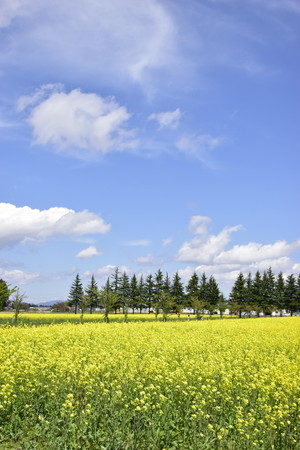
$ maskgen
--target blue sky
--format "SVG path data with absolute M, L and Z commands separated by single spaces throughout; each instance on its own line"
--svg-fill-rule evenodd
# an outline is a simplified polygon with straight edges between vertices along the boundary
M 54 0 L 47 2 L 32 0 L 3 0 L 0 5 L 0 145 L 1 150 L 0 181 L 0 277 L 21 288 L 33 303 L 65 298 L 77 272 L 86 285 L 93 273 L 101 286 L 117 265 L 130 274 L 154 273 L 158 268 L 172 276 L 177 269 L 185 282 L 194 270 L 215 276 L 226 295 L 238 273 L 273 268 L 274 272 L 300 274 L 299 180 L 300 30 L 300 0 L 192 0 L 182 1 L 134 0 Z

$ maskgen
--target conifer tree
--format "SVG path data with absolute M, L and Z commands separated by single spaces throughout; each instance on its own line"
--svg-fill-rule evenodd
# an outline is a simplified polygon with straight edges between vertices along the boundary
M 217 309 L 221 293 L 217 283 L 214 277 L 210 276 L 207 289 L 208 297 L 207 307 L 209 311 L 209 312 L 211 316 L 216 309 Z
M 97 283 L 95 280 L 94 275 L 92 275 L 90 284 L 86 287 L 85 292 L 87 299 L 86 297 L 87 306 L 88 306 L 90 310 L 90 314 L 92 314 L 93 308 L 97 307 L 99 299 L 98 294 L 98 290 Z
M 287 276 L 285 286 L 285 305 L 286 309 L 290 311 L 290 315 L 292 316 L 299 306 L 297 300 L 297 289 L 295 275 L 291 274 Z
M 184 294 L 184 289 L 183 284 L 179 275 L 177 271 L 173 278 L 173 280 L 171 288 L 171 294 L 174 300 L 174 306 L 177 313 L 179 313 L 182 308 L 184 304 L 185 295 Z
M 279 272 L 276 278 L 275 285 L 274 295 L 275 309 L 280 312 L 280 316 L 282 316 L 282 312 L 285 307 L 285 283 L 284 278 L 282 272 Z
M 171 281 L 169 276 L 167 272 L 164 278 L 163 287 L 163 291 L 165 292 L 169 292 L 170 294 L 171 290 Z
M 128 310 L 130 299 L 130 285 L 129 278 L 126 273 L 127 272 L 124 272 L 121 277 L 120 285 L 119 290 L 119 303 L 122 308 L 124 314 Z
M 154 279 L 154 303 L 160 303 L 161 297 L 162 291 L 163 293 L 164 283 L 164 279 L 162 271 L 159 268 L 158 270 L 155 274 Z
M 239 317 L 241 317 L 243 309 L 245 309 L 246 291 L 246 282 L 244 276 L 242 272 L 240 272 L 233 286 L 229 296 L 232 303 L 233 303 L 238 306 Z
M 256 271 L 253 281 L 252 292 L 255 310 L 258 317 L 262 310 L 263 304 L 262 282 L 260 271 Z
M 68 298 L 68 303 L 69 305 L 74 307 L 75 309 L 75 313 L 76 315 L 80 304 L 81 298 L 83 294 L 83 289 L 79 274 L 77 274 L 71 286 Z
M 121 275 L 120 271 L 118 267 L 116 267 L 113 274 L 112 274 L 110 278 L 111 278 L 110 284 L 112 292 L 114 292 L 116 298 L 118 298 L 118 301 L 114 303 L 114 306 L 115 310 L 121 307 L 120 295 L 121 279 Z
M 3 279 L 0 279 L 0 311 L 2 311 L 7 304 L 10 294 L 11 293 L 7 284 Z
M 199 300 L 200 294 L 199 277 L 195 271 L 190 278 L 187 285 L 186 289 L 187 293 L 186 305 L 190 307 L 194 301 Z
M 208 287 L 207 278 L 205 273 L 203 273 L 200 279 L 199 286 L 199 299 L 205 306 L 205 308 L 207 308 L 208 300 Z
M 135 309 L 138 307 L 139 299 L 139 290 L 138 285 L 137 278 L 135 274 L 133 274 L 132 278 L 131 276 L 130 287 L 130 306 L 132 309 L 134 314 Z
M 143 275 L 141 275 L 138 284 L 138 299 L 137 306 L 140 310 L 140 314 L 142 311 L 142 309 L 146 307 L 146 287 L 143 279 Z
M 146 306 L 148 309 L 149 314 L 152 308 L 153 308 L 154 300 L 154 282 L 153 277 L 150 273 L 146 278 L 145 286 Z

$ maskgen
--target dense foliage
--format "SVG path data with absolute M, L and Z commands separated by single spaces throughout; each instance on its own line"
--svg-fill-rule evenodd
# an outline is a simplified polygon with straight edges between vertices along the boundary
M 159 269 L 154 275 L 148 275 L 145 280 L 142 275 L 139 279 L 134 273 L 131 278 L 125 273 L 121 273 L 117 267 L 114 273 L 100 290 L 93 276 L 90 283 L 85 290 L 86 304 L 91 313 L 95 307 L 107 308 L 103 302 L 105 298 L 103 292 L 115 293 L 110 302 L 110 309 L 119 310 L 126 313 L 130 307 L 133 312 L 137 310 L 141 311 L 146 309 L 150 312 L 160 313 L 166 313 L 171 310 L 179 314 L 185 308 L 192 308 L 197 315 L 207 312 L 211 315 L 217 311 L 222 315 L 227 308 L 240 315 L 244 314 L 269 315 L 274 311 L 280 312 L 289 311 L 291 315 L 300 309 L 300 274 L 297 278 L 292 274 L 284 278 L 281 272 L 275 277 L 271 268 L 261 274 L 258 270 L 253 277 L 250 272 L 246 278 L 241 272 L 234 283 L 227 302 L 224 298 L 214 277 L 215 276 L 206 277 L 205 272 L 200 276 L 194 271 L 185 287 L 177 271 L 173 276 L 172 280 Z M 83 289 L 78 273 L 70 289 L 69 300 L 69 305 L 74 306 L 76 313 L 80 305 Z

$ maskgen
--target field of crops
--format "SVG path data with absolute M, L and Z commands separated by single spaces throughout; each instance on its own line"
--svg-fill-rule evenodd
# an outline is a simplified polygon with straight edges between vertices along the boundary
M 18 317 L 18 322 L 19 326 L 26 325 L 36 325 L 34 326 L 67 323 L 65 322 L 76 324 L 81 323 L 81 314 L 67 313 L 43 313 L 31 312 L 29 313 L 21 313 Z M 118 322 L 118 323 L 126 321 L 131 322 L 144 322 L 163 321 L 163 315 L 158 313 L 157 318 L 154 313 L 134 314 L 128 314 L 126 318 L 124 314 L 119 313 L 115 314 L 109 314 L 109 322 Z M 83 317 L 83 322 L 94 323 L 99 323 L 104 322 L 104 317 L 103 313 L 95 313 L 91 314 L 87 313 Z M 169 314 L 167 319 L 168 321 L 189 320 L 196 320 L 196 316 L 192 314 L 180 314 L 179 316 L 176 314 Z M 14 312 L 0 312 L 0 325 L 11 325 L 14 316 Z M 219 315 L 202 315 L 203 320 L 219 319 Z M 236 318 L 236 316 L 222 316 L 225 318 Z
M 174 449 L 300 449 L 300 412 L 299 408 L 300 390 L 300 317 L 263 319 L 152 322 L 61 324 L 42 326 L 0 327 L 0 449 L 109 449 L 113 450 Z

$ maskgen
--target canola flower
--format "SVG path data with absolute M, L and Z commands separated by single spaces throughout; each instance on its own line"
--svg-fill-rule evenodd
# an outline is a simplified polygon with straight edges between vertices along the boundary
M 300 320 L 296 317 L 250 320 L 153 322 L 64 324 L 39 327 L 0 327 L 0 449 L 15 448 L 82 449 L 225 449 L 300 449 L 299 405 L 300 393 Z
M 19 315 L 18 321 L 19 325 L 38 325 L 36 326 L 44 325 L 57 324 L 69 322 L 70 323 L 81 323 L 80 314 L 68 313 L 39 313 L 35 312 L 27 313 L 22 312 Z M 115 314 L 109 314 L 109 322 L 122 322 L 126 321 L 133 322 L 154 322 L 163 320 L 163 315 L 159 313 L 157 317 L 153 314 L 144 313 L 128 314 L 126 318 L 124 314 L 119 313 Z M 84 322 L 95 323 L 104 322 L 104 315 L 100 312 L 91 314 L 88 313 L 84 314 Z M 179 314 L 179 318 L 177 314 L 170 314 L 168 317 L 168 321 L 174 321 L 195 320 L 196 316 L 192 314 Z M 0 312 L 0 325 L 10 325 L 14 316 L 14 312 Z M 219 315 L 204 315 L 204 319 L 219 319 Z M 224 318 L 233 318 L 230 316 L 224 316 Z

